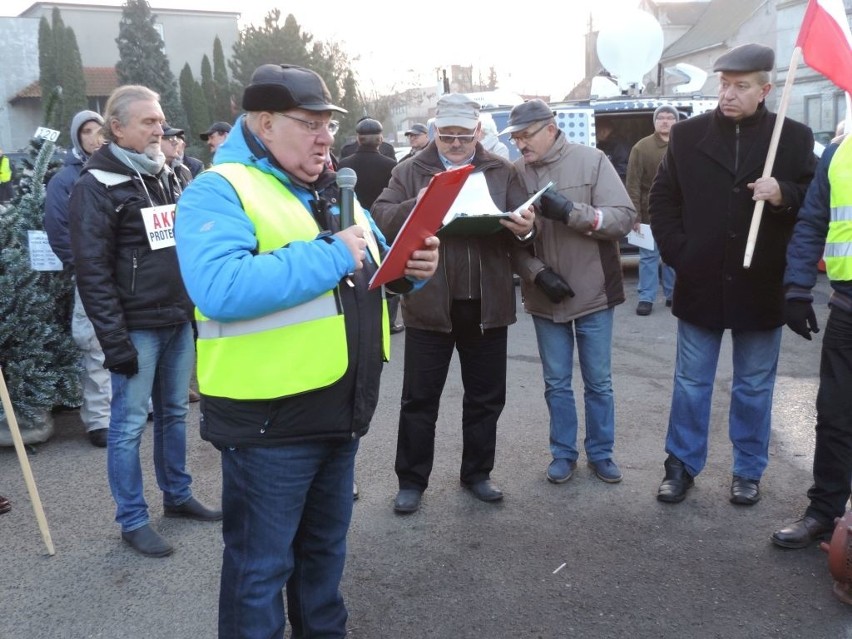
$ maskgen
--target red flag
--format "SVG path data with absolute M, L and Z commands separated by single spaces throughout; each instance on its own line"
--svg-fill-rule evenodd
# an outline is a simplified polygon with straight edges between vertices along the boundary
M 802 51 L 804 59 L 808 66 L 821 73 L 846 92 L 852 93 L 852 36 L 842 0 L 809 0 L 796 44 Z

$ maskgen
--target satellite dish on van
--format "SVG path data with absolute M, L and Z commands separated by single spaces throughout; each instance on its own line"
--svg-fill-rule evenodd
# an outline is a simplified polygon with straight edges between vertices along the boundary
M 693 65 L 686 63 L 678 63 L 671 67 L 666 67 L 665 71 L 671 75 L 683 80 L 684 82 L 674 87 L 674 93 L 679 94 L 687 94 L 700 93 L 708 76 L 707 72 Z
M 633 86 L 644 89 L 643 76 L 658 63 L 663 50 L 663 31 L 658 21 L 649 13 L 636 9 L 621 11 L 599 31 L 597 42 L 597 53 L 601 62 L 608 71 L 618 79 L 620 89 L 627 89 Z

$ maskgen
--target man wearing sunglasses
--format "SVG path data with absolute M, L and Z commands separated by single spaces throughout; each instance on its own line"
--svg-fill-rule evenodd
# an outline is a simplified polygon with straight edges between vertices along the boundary
M 506 385 L 507 326 L 515 322 L 515 295 L 509 254 L 523 250 L 532 233 L 534 214 L 531 207 L 501 222 L 505 228 L 494 234 L 444 237 L 441 244 L 440 273 L 420 290 L 402 298 L 403 317 L 406 328 L 404 377 L 395 468 L 400 488 L 393 507 L 400 515 L 417 511 L 433 465 L 435 430 L 439 404 L 454 349 L 459 353 L 464 394 L 462 421 L 463 447 L 460 477 L 462 486 L 470 490 L 475 497 L 486 502 L 500 501 L 504 495 L 490 479 L 495 457 L 497 422 L 505 403 Z M 449 168 L 472 164 L 475 169 L 469 180 L 483 174 L 493 205 L 502 211 L 514 211 L 528 196 L 518 173 L 509 162 L 486 151 L 477 141 L 479 129 L 479 105 L 462 94 L 447 94 L 438 101 L 435 122 L 436 138 L 415 156 L 395 167 L 390 183 L 373 205 L 372 214 L 389 240 L 394 238 L 432 176 Z
M 522 253 L 516 269 L 521 278 L 525 310 L 533 316 L 545 383 L 545 396 L 550 415 L 550 450 L 553 458 L 545 475 L 551 483 L 566 483 L 573 475 L 579 454 L 577 443 L 578 419 L 572 386 L 573 356 L 575 341 L 583 380 L 586 424 L 585 452 L 590 468 L 602 482 L 618 483 L 623 475 L 613 459 L 615 416 L 611 372 L 611 353 L 614 307 L 625 301 L 618 242 L 631 229 L 637 215 L 618 173 L 602 150 L 570 143 L 557 125 L 552 109 L 541 100 L 532 100 L 513 107 L 506 130 L 523 157 L 516 164 L 524 173 L 528 190 L 534 192 L 552 181 L 555 185 L 542 195 L 533 252 Z

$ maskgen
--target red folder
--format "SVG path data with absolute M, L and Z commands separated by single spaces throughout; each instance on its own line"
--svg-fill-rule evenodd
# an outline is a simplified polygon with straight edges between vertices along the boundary
M 424 248 L 424 241 L 427 237 L 434 236 L 441 225 L 446 214 L 474 167 L 469 164 L 457 168 L 451 169 L 433 176 L 424 193 L 405 221 L 383 262 L 370 281 L 369 288 L 374 288 L 403 277 L 407 262 L 413 251 Z

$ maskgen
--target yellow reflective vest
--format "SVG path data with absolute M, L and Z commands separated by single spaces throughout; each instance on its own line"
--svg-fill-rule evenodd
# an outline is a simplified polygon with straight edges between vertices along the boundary
M 348 366 L 346 329 L 339 289 L 335 288 L 303 304 L 249 320 L 230 322 L 220 322 L 207 318 L 196 308 L 195 313 L 198 328 L 197 359 L 199 389 L 204 395 L 242 400 L 260 400 L 287 397 L 331 386 L 343 376 Z M 259 253 L 267 253 L 293 242 L 314 240 L 321 231 L 312 215 L 295 195 L 273 175 L 239 163 L 227 163 L 214 166 L 210 170 L 222 176 L 232 185 L 255 228 Z M 379 249 L 367 219 L 360 207 L 356 207 L 355 222 L 369 231 L 364 235 L 375 264 L 380 264 Z M 383 356 L 388 359 L 390 342 L 386 303 L 382 300 Z
M 832 158 L 828 171 L 828 178 L 830 186 L 830 203 L 831 213 L 825 248 L 825 261 L 827 276 L 834 281 L 852 281 L 852 135 L 848 135 L 842 142 Z

